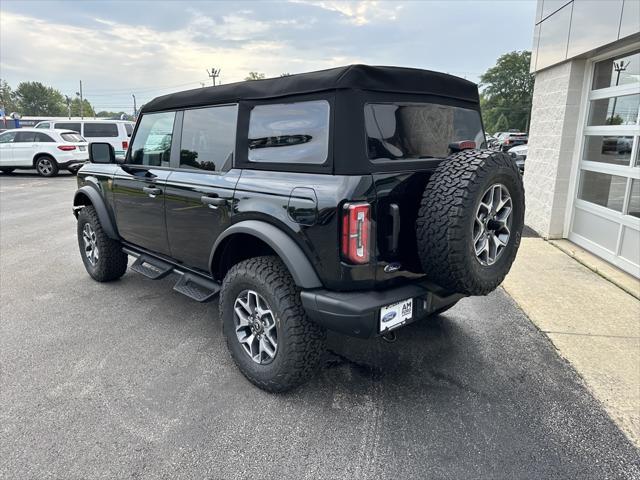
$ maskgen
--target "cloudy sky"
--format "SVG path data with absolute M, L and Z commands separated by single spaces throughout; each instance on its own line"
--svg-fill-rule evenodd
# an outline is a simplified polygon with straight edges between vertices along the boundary
M 210 84 L 206 69 L 214 66 L 221 69 L 220 79 L 225 83 L 240 81 L 251 71 L 263 72 L 268 76 L 276 76 L 284 72 L 295 73 L 355 63 L 417 67 L 447 72 L 475 81 L 504 52 L 531 48 L 535 6 L 535 0 L 487 1 L 471 0 L 384 2 L 315 0 L 210 2 L 206 1 L 21 1 L 3 0 L 0 4 L 0 76 L 14 87 L 21 81 L 40 81 L 72 96 L 78 89 L 78 80 L 83 79 L 85 97 L 99 110 L 132 110 L 132 92 L 140 104 L 158 95 Z

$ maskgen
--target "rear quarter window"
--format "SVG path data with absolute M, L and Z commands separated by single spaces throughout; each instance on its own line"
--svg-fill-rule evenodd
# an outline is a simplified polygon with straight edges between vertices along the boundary
M 466 140 L 475 141 L 477 148 L 484 148 L 484 135 L 479 111 L 475 110 L 438 104 L 418 103 L 373 103 L 365 105 L 365 122 L 367 137 L 367 147 L 369 159 L 375 161 L 409 160 L 447 157 L 452 152 L 448 146 L 452 143 Z
M 249 142 L 248 161 L 253 162 L 283 163 L 298 164 L 323 164 L 327 159 L 328 151 L 330 106 L 326 100 L 311 101 L 283 104 L 261 105 L 256 106 L 251 110 L 249 128 Z
M 88 138 L 103 137 L 119 137 L 117 125 L 116 123 L 108 123 L 84 123 L 84 137 Z

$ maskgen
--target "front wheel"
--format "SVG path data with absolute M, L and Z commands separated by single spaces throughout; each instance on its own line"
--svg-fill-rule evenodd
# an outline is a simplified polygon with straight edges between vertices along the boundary
M 302 306 L 299 293 L 289 272 L 278 258 L 266 256 L 249 259 L 234 265 L 224 278 L 220 296 L 220 314 L 223 325 L 223 330 L 230 353 L 236 364 L 245 377 L 260 388 L 270 392 L 281 392 L 289 390 L 309 380 L 320 365 L 324 352 L 325 330 L 308 318 Z
M 118 279 L 126 272 L 128 260 L 127 254 L 123 252 L 120 243 L 108 237 L 103 230 L 96 212 L 93 206 L 89 205 L 82 208 L 78 215 L 77 234 L 80 251 L 85 268 L 93 279 L 100 282 L 106 282 Z
M 51 157 L 42 155 L 36 161 L 35 166 L 38 174 L 44 177 L 52 177 L 57 175 L 59 170 L 57 162 Z

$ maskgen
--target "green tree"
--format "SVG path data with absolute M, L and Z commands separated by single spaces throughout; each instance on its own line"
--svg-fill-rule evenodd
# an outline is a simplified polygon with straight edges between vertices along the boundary
M 82 106 L 82 115 L 85 116 L 91 117 L 95 116 L 95 111 L 90 103 L 87 99 L 83 99 Z M 71 102 L 71 116 L 81 116 L 80 107 L 80 99 L 76 97 Z
M 57 90 L 46 86 L 39 82 L 21 82 L 15 91 L 16 107 L 18 112 L 22 115 L 29 115 L 36 116 L 40 115 L 53 116 L 64 116 L 67 112 L 64 96 Z
M 17 111 L 17 108 L 15 100 L 15 94 L 9 85 L 4 79 L 0 79 L 0 107 L 4 107 L 5 112 L 6 116 L 13 112 Z
M 248 73 L 250 74 L 246 77 L 245 78 L 246 81 L 258 80 L 265 79 L 265 75 L 264 73 L 256 72 L 253 71 Z
M 507 129 L 527 130 L 532 100 L 534 80 L 533 74 L 529 73 L 531 57 L 531 51 L 513 51 L 499 57 L 495 66 L 491 67 L 480 77 L 481 99 L 481 104 L 485 129 L 490 132 L 501 131 L 497 127 L 502 115 L 506 118 Z

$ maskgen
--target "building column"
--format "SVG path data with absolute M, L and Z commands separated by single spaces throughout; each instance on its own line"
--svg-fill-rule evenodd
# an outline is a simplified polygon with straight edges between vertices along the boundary
M 585 60 L 578 59 L 565 62 L 551 67 L 536 73 L 533 97 L 527 157 L 524 178 L 526 197 L 526 210 L 525 223 L 545 238 L 562 238 L 563 234 L 567 204 L 569 200 L 569 187 L 578 127 L 578 121 L 585 71 Z

